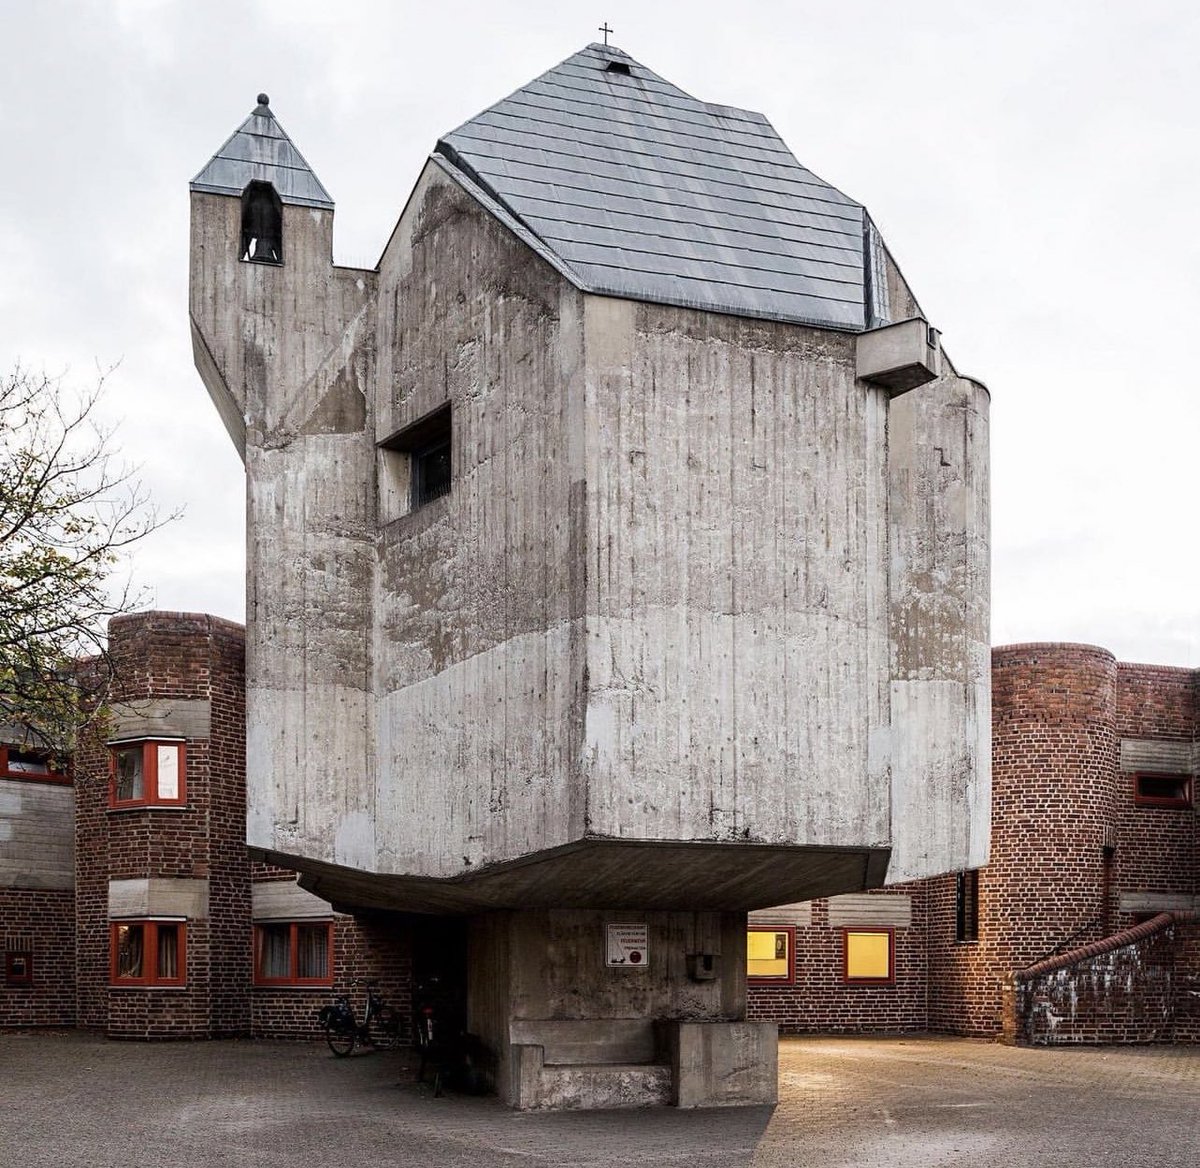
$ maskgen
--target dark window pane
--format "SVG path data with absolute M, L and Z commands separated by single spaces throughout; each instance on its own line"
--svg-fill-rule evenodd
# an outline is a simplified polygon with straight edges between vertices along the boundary
M 52 773 L 47 757 L 32 753 L 9 748 L 7 758 L 7 765 L 10 772 L 23 774 L 46 775 Z
M 130 924 L 117 926 L 117 978 L 140 979 L 143 975 L 144 927 L 139 924 Z
M 451 446 L 449 439 L 415 454 L 413 458 L 413 479 L 414 487 L 413 508 L 417 508 L 449 492 L 451 483 Z
M 143 747 L 139 746 L 120 750 L 116 754 L 116 801 L 132 801 L 144 799 L 143 754 Z

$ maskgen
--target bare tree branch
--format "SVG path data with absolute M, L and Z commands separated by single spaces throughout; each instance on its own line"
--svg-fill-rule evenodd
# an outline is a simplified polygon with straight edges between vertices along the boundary
M 18 368 L 0 378 L 0 723 L 29 742 L 61 753 L 69 750 L 78 726 L 102 705 L 116 669 L 105 648 L 108 618 L 142 607 L 146 597 L 128 582 L 117 586 L 111 577 L 125 552 L 178 514 L 159 515 L 133 468 L 116 460 L 112 430 L 97 423 L 95 412 L 103 390 L 104 375 L 89 392 L 77 394 L 64 390 L 61 380 Z

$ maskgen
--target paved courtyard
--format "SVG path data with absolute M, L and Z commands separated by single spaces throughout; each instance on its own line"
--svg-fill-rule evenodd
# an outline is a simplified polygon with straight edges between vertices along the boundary
M 836 1168 L 1040 1165 L 1087 1168 L 1195 1165 L 1200 1141 L 1200 1049 L 1162 1048 L 1032 1051 L 950 1039 L 786 1039 L 781 1043 L 779 1107 L 685 1113 L 671 1109 L 618 1113 L 517 1114 L 487 1099 L 434 1096 L 415 1081 L 406 1055 L 369 1053 L 335 1061 L 322 1046 L 266 1043 L 123 1044 L 75 1034 L 0 1034 L 0 1164 L 62 1168 L 223 1168 L 345 1167 L 366 1165 L 495 1166 L 821 1166 Z

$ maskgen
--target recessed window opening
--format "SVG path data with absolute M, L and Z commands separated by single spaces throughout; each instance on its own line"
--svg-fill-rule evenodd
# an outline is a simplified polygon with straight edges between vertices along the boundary
M 32 948 L 20 950 L 7 950 L 5 957 L 5 984 L 9 986 L 25 986 L 32 985 L 33 979 L 33 955 Z
M 445 439 L 415 452 L 413 456 L 413 510 L 421 507 L 449 492 L 451 481 L 451 446 L 448 434 Z
M 610 61 L 606 66 L 605 71 L 611 73 L 615 73 L 627 76 L 631 75 L 631 68 L 627 63 L 619 61 Z
M 452 421 L 450 404 L 446 404 L 380 444 L 380 515 L 384 523 L 425 506 L 451 491 L 453 478 Z
M 1143 806 L 1154 806 L 1176 808 L 1188 808 L 1191 804 L 1191 776 L 1182 774 L 1148 773 L 1144 772 L 1134 775 L 1134 790 L 1135 804 Z
M 253 181 L 246 186 L 242 199 L 242 223 L 240 257 L 241 261 L 281 265 L 283 261 L 282 234 L 282 205 L 278 194 L 269 182 Z
M 328 922 L 280 922 L 255 925 L 255 955 L 254 978 L 257 985 L 330 984 L 332 980 L 332 924 Z
M 186 767 L 184 742 L 179 741 L 137 741 L 112 744 L 110 759 L 111 776 L 110 803 L 111 807 L 182 805 L 186 797 Z
M 958 872 L 956 886 L 956 942 L 978 942 L 979 893 L 979 874 L 977 870 Z

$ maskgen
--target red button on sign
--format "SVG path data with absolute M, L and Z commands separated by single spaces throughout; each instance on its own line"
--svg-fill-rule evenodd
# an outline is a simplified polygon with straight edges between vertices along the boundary
M 642 960 L 642 954 L 638 951 L 631 951 L 629 957 L 630 964 L 640 964 Z

